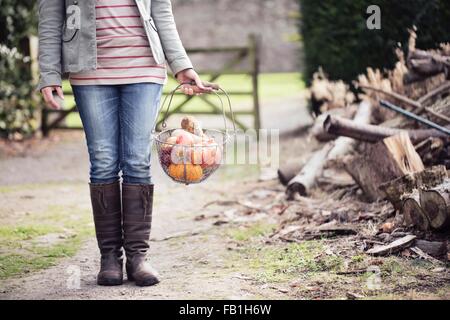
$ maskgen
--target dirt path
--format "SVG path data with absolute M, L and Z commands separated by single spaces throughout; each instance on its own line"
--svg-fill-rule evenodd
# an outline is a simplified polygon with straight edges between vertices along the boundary
M 195 221 L 195 217 L 202 213 L 215 214 L 214 208 L 204 209 L 204 205 L 211 201 L 227 199 L 236 195 L 245 184 L 244 180 L 254 179 L 256 171 L 245 167 L 226 167 L 205 183 L 187 187 L 173 183 L 165 177 L 154 156 L 152 174 L 156 186 L 154 216 L 150 256 L 154 267 L 159 271 L 162 283 L 150 288 L 139 288 L 128 282 L 121 286 L 111 288 L 99 287 L 95 283 L 99 260 L 98 251 L 94 237 L 90 236 L 79 251 L 73 257 L 60 259 L 55 266 L 20 277 L 16 276 L 0 281 L 0 299 L 185 299 L 265 299 L 286 297 L 276 288 L 250 281 L 244 263 L 233 264 L 232 253 L 227 243 L 224 228 L 212 224 L 211 220 Z M 56 218 L 64 220 L 64 215 L 77 215 L 82 212 L 90 219 L 90 205 L 88 191 L 88 163 L 83 132 L 59 133 L 43 146 L 24 151 L 25 156 L 0 158 L 0 186 L 5 190 L 0 190 L 0 218 L 2 224 L 13 225 L 19 220 L 32 219 L 37 213 L 52 209 Z M 280 116 L 272 117 L 276 109 L 266 108 L 263 119 L 267 127 L 276 128 L 282 120 Z M 306 114 L 298 111 L 298 98 L 288 102 L 291 107 L 284 111 L 302 121 L 308 121 Z M 284 128 L 290 131 L 292 123 Z M 47 238 L 52 241 L 51 233 Z
M 151 258 L 154 266 L 160 273 L 162 282 L 153 288 L 138 288 L 128 281 L 122 286 L 107 288 L 97 286 L 95 280 L 98 264 L 98 251 L 94 237 L 90 238 L 80 251 L 72 258 L 63 259 L 58 265 L 22 278 L 16 277 L 0 282 L 0 299 L 164 299 L 169 298 L 180 299 L 187 298 L 198 299 L 273 298 L 280 297 L 278 292 L 272 289 L 252 285 L 242 277 L 240 272 L 227 262 L 228 250 L 221 230 L 208 222 L 194 222 L 194 217 L 203 212 L 202 208 L 205 203 L 228 196 L 227 190 L 232 186 L 222 176 L 230 174 L 226 170 L 208 183 L 187 187 L 175 184 L 162 175 L 160 168 L 153 168 L 157 188 L 152 235 Z M 62 206 L 72 206 L 76 204 L 83 210 L 89 210 L 88 188 L 86 184 L 87 161 L 82 134 L 72 134 L 67 141 L 59 142 L 44 153 L 28 157 L 2 160 L 3 175 L 0 184 L 10 186 L 13 190 L 1 195 L 2 209 L 2 220 L 17 219 L 19 215 L 45 209 L 49 202 Z M 34 183 L 35 187 L 23 187 L 23 183 Z

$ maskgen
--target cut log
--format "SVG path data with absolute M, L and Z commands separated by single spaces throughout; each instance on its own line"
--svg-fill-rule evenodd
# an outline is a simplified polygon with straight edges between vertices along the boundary
M 315 185 L 316 179 L 322 173 L 324 165 L 327 159 L 328 154 L 333 147 L 333 143 L 327 143 L 323 148 L 313 153 L 311 157 L 303 167 L 301 171 L 292 179 L 289 182 L 287 188 L 287 193 L 289 198 L 292 198 L 295 193 L 299 193 L 300 195 L 305 196 L 308 194 L 308 189 Z
M 277 172 L 278 173 L 278 177 L 282 185 L 286 186 L 289 182 L 291 180 L 296 176 L 301 169 L 303 165 L 300 161 L 298 162 L 292 162 L 285 165 L 279 168 Z
M 355 140 L 344 137 L 340 137 L 334 141 L 327 143 L 322 150 L 316 152 L 297 175 L 290 180 L 288 184 L 287 193 L 291 199 L 294 193 L 298 193 L 303 196 L 308 195 L 308 189 L 315 185 L 317 179 L 323 171 L 323 168 L 328 160 L 333 160 L 345 155 L 354 149 Z M 367 123 L 370 121 L 371 109 L 371 105 L 369 102 L 363 101 L 359 106 L 354 119 L 355 123 Z M 280 181 L 285 179 L 287 177 L 281 177 Z M 291 172 L 282 172 L 283 175 Z
M 414 146 L 426 166 L 434 165 L 442 162 L 442 160 L 445 160 L 445 149 L 444 151 L 445 146 L 443 140 L 438 138 L 429 138 Z
M 443 183 L 448 176 L 446 168 L 442 165 L 437 165 L 420 172 L 410 173 L 380 185 L 379 188 L 384 194 L 386 199 L 392 203 L 395 209 L 399 210 L 403 207 L 402 199 L 404 196 L 412 193 L 414 189 L 418 189 L 420 187 L 429 189 Z
M 434 264 L 438 264 L 442 266 L 443 262 L 434 258 L 430 255 L 426 253 L 422 250 L 419 248 L 415 246 L 416 247 L 411 247 L 410 250 L 416 254 L 421 258 L 430 262 Z
M 412 144 L 410 139 L 406 132 L 403 132 L 398 135 L 387 138 L 383 140 L 383 141 L 390 153 L 394 158 L 400 168 L 404 174 L 423 171 L 425 169 L 421 159 L 417 152 Z
M 413 172 L 423 170 L 423 164 L 420 159 L 411 143 L 408 136 L 404 132 L 396 136 L 391 137 L 381 142 L 366 145 L 366 150 L 362 155 L 354 157 L 353 160 L 346 163 L 345 168 L 365 193 L 369 200 L 374 201 L 385 197 L 385 193 L 378 187 L 387 182 Z
M 431 256 L 436 257 L 441 257 L 446 256 L 447 252 L 447 242 L 445 241 L 429 241 L 417 239 L 414 245 L 423 251 Z
M 340 137 L 335 140 L 334 147 L 330 152 L 328 156 L 328 160 L 333 160 L 345 155 L 352 151 L 356 142 L 355 140 L 347 137 Z M 368 101 L 362 101 L 359 105 L 358 109 L 353 120 L 355 123 L 362 124 L 366 124 L 370 123 L 372 107 Z
M 368 254 L 376 256 L 384 256 L 392 254 L 399 252 L 408 247 L 411 246 L 416 238 L 416 236 L 412 235 L 408 235 L 396 240 L 390 244 L 381 246 L 377 246 L 367 251 Z
M 421 230 L 426 231 L 430 229 L 430 224 L 428 219 L 425 213 L 421 207 L 419 203 L 420 203 L 419 197 L 419 193 L 417 190 L 406 197 L 403 201 L 402 212 L 406 226 L 415 226 Z
M 448 180 L 440 185 L 431 189 L 427 190 L 420 190 L 420 204 L 428 218 L 429 218 L 431 227 L 435 229 L 441 230 L 450 227 L 450 181 Z
M 416 143 L 431 137 L 440 138 L 448 140 L 450 138 L 446 134 L 437 130 L 433 129 L 407 130 L 398 129 L 366 124 L 360 124 L 348 119 L 332 116 L 328 116 L 324 123 L 324 127 L 325 131 L 331 134 L 348 137 L 361 141 L 374 143 L 391 136 L 396 135 L 402 132 L 407 132 L 412 142 Z

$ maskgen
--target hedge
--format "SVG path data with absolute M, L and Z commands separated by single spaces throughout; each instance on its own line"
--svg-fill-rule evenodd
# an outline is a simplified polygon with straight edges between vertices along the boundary
M 418 29 L 418 47 L 427 48 L 435 47 L 441 42 L 450 42 L 450 1 L 446 0 L 304 0 L 300 0 L 300 27 L 305 53 L 305 77 L 308 82 L 312 75 L 321 65 L 331 79 L 342 79 L 349 82 L 369 66 L 383 68 L 391 68 L 396 60 L 394 50 L 397 44 L 401 44 L 403 49 L 407 47 L 408 29 L 415 25 Z M 366 12 L 368 5 L 378 5 L 381 10 L 381 30 L 369 30 L 366 25 L 366 21 L 369 16 Z
M 37 17 L 36 1 L 24 0 L 0 0 L 0 103 L 0 137 L 12 139 L 19 139 L 30 135 L 37 129 L 36 112 L 36 101 L 32 97 L 34 87 L 32 80 L 30 64 L 28 35 L 36 33 Z

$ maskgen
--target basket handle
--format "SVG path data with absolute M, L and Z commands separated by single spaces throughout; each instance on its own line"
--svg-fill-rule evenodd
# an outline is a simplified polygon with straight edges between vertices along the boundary
M 223 101 L 220 95 L 215 91 L 220 91 L 226 96 L 233 127 L 234 135 L 236 135 L 236 127 L 234 115 L 231 104 L 231 100 L 227 92 L 223 89 L 217 84 L 204 81 L 203 84 L 205 87 L 209 87 L 213 89 L 212 93 L 213 93 L 218 97 L 220 102 L 223 115 L 224 125 L 225 131 L 228 137 L 228 128 L 226 120 L 226 115 L 224 106 Z M 175 92 L 182 86 L 187 84 L 191 85 L 195 85 L 194 81 L 190 82 L 186 82 L 180 84 L 174 89 L 165 97 L 161 106 L 161 110 L 163 110 L 168 98 L 170 98 L 168 104 L 164 113 L 163 120 L 161 124 L 162 128 L 166 128 L 167 124 L 166 122 L 169 110 L 172 103 Z

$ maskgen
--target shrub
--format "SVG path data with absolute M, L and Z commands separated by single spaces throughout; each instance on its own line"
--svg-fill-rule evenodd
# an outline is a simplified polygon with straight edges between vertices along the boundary
M 299 0 L 301 9 L 300 27 L 304 44 L 306 69 L 305 73 L 308 81 L 320 65 L 332 79 L 342 79 L 349 82 L 365 70 L 368 66 L 381 68 L 386 67 L 391 68 L 396 60 L 394 49 L 399 42 L 403 48 L 407 48 L 408 29 L 415 25 L 418 29 L 418 47 L 428 48 L 435 47 L 441 42 L 446 42 L 450 40 L 450 0 L 341 0 L 337 1 L 331 0 Z M 381 10 L 381 30 L 369 30 L 366 25 L 366 21 L 369 16 L 366 12 L 368 6 L 373 4 L 379 6 Z
M 31 134 L 37 129 L 37 123 L 35 115 L 36 111 L 36 100 L 32 98 L 32 93 L 34 89 L 31 72 L 31 62 L 29 56 L 29 47 L 28 36 L 36 32 L 37 18 L 36 2 L 27 0 L 0 0 L 0 88 L 0 137 L 11 138 L 17 139 Z

